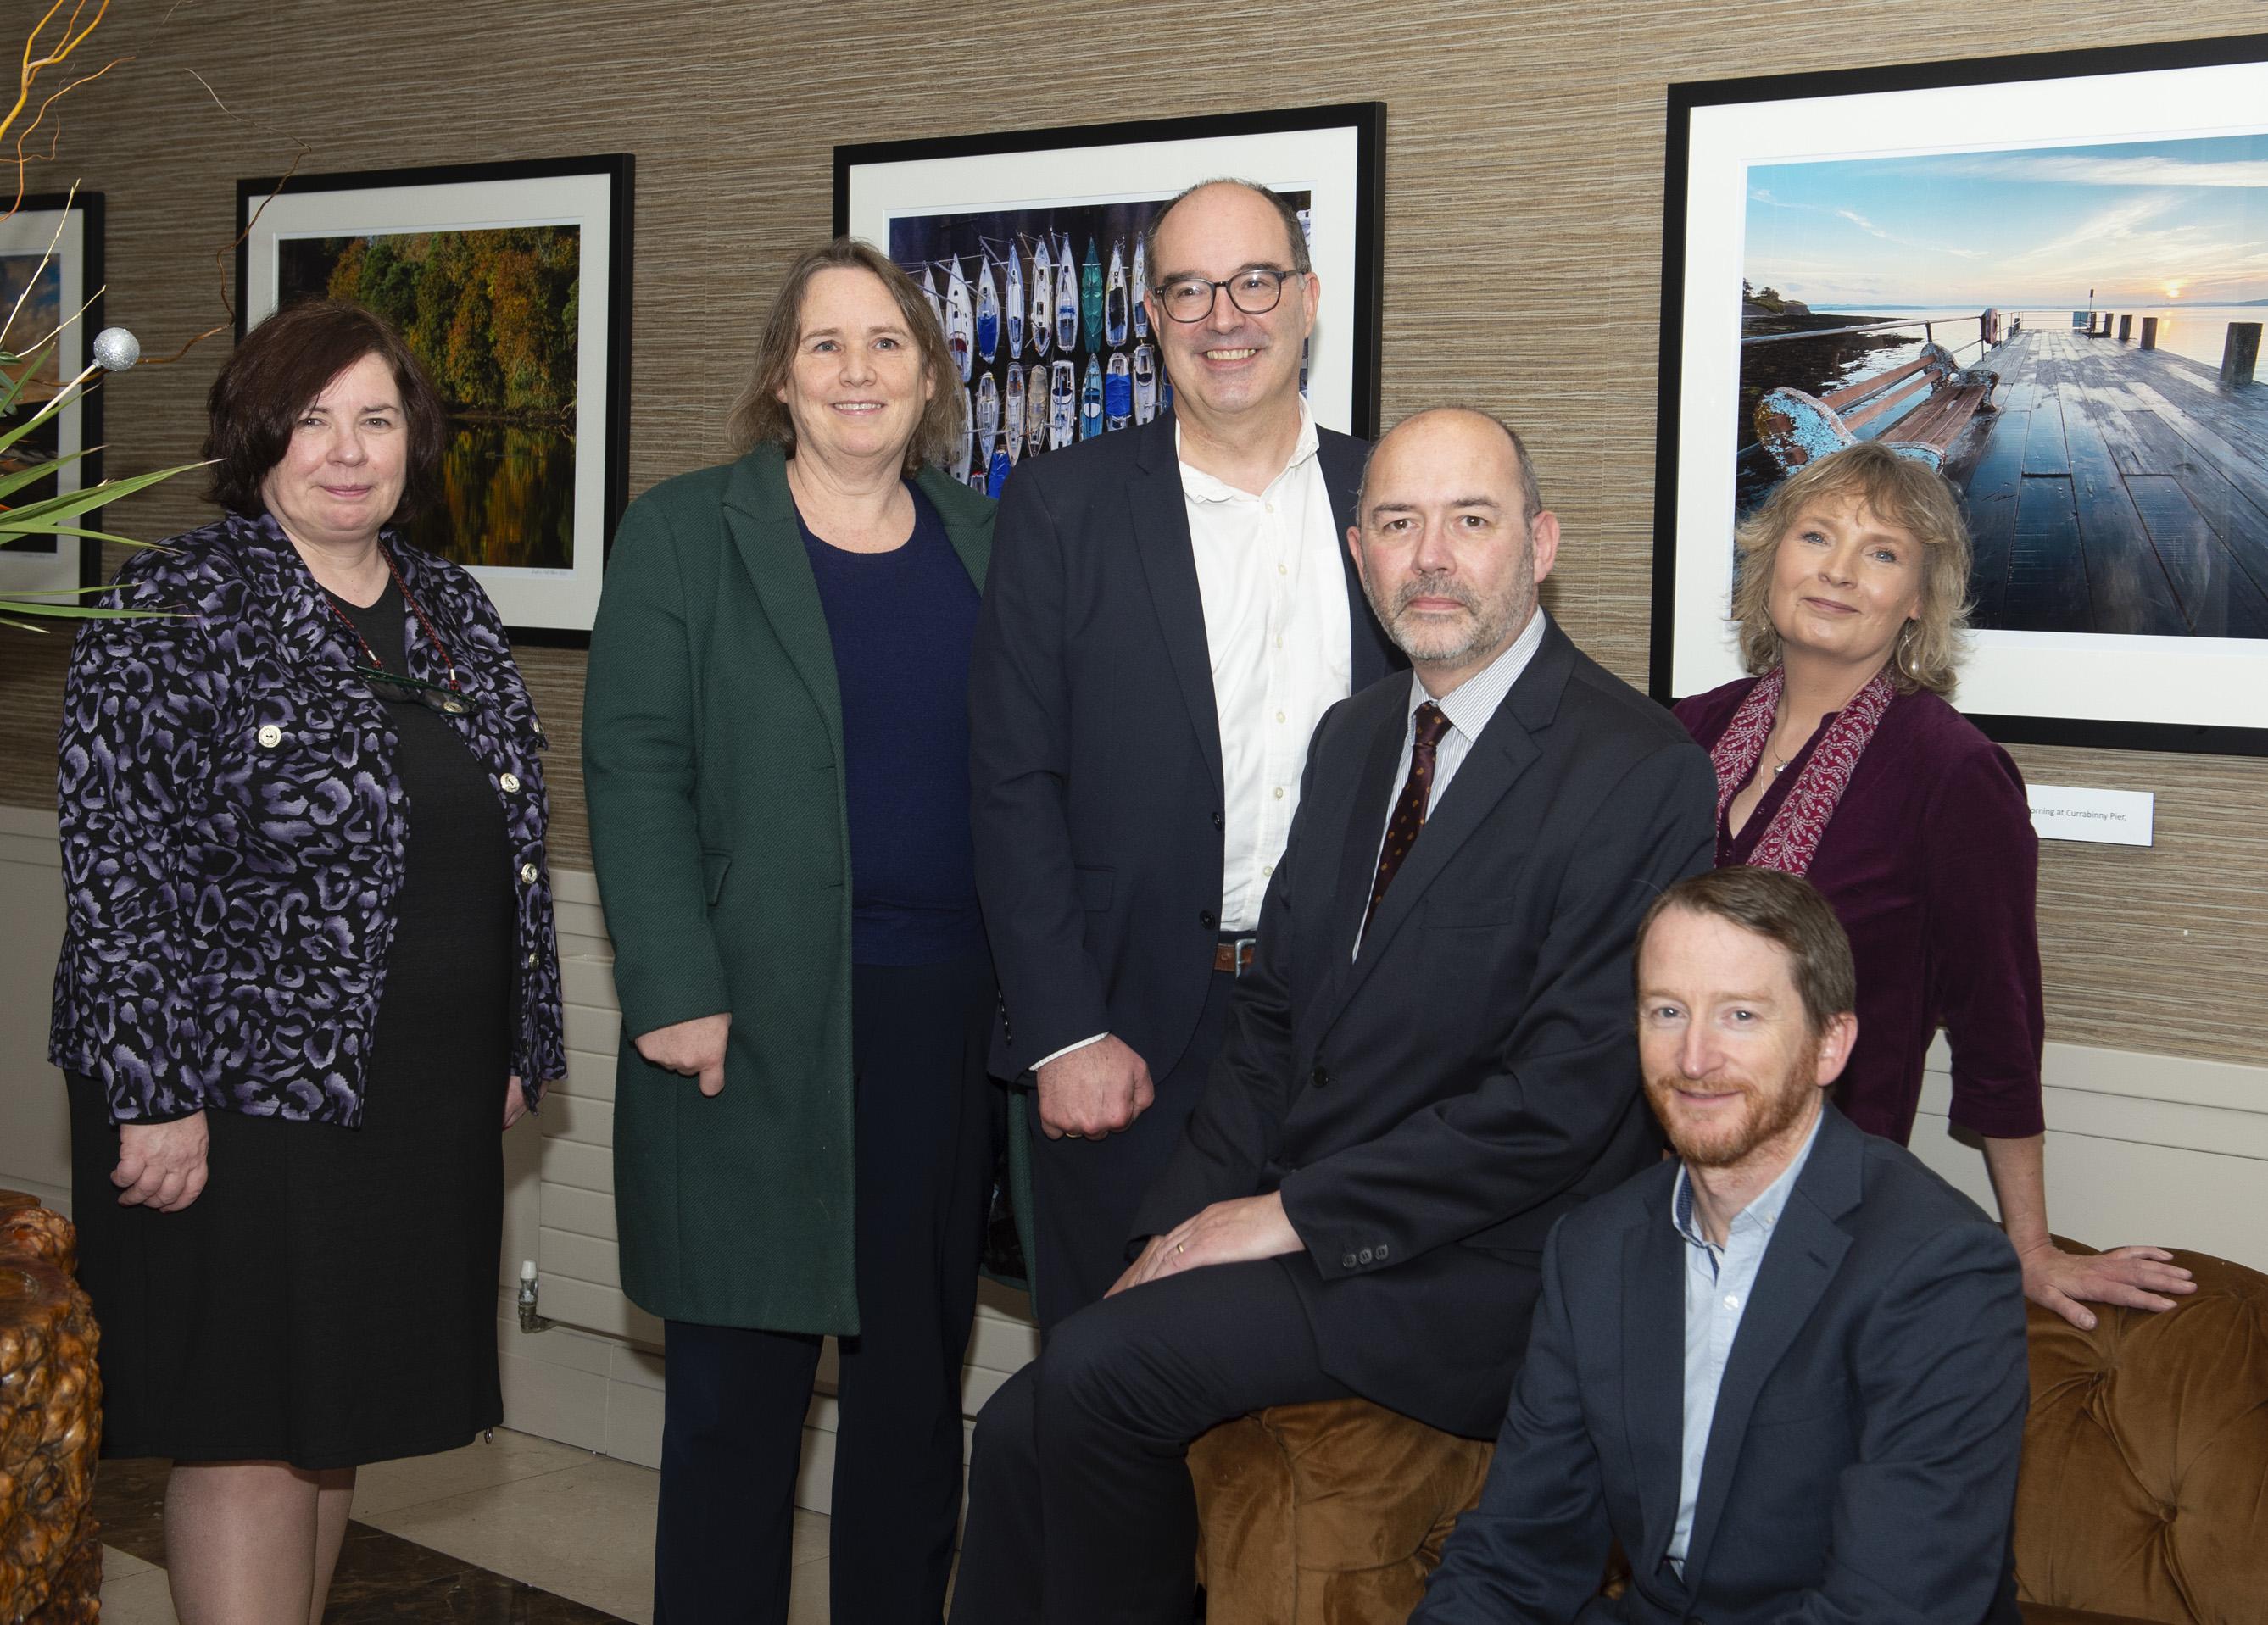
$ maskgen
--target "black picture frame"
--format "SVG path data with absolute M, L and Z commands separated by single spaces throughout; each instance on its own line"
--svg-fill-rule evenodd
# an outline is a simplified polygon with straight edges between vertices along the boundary
M 1309 399 L 1319 423 L 1371 438 L 1380 429 L 1385 103 L 1359 102 L 1173 119 L 1145 120 L 837 145 L 834 151 L 833 231 L 867 239 L 907 264 L 890 239 L 909 223 L 1002 222 L 1037 276 L 1031 230 L 1043 241 L 1054 227 L 1088 236 L 1088 226 L 1066 222 L 1106 220 L 1115 245 L 1138 243 L 1139 229 L 1157 206 L 1197 180 L 1232 174 L 1308 196 L 1310 246 L 1323 298 L 1310 349 Z M 1091 363 L 1141 348 L 1140 325 L 1130 321 L 1130 331 L 1113 341 L 1079 347 Z M 947 250 L 955 262 L 978 263 L 979 246 L 954 239 Z
M 587 648 L 607 557 L 628 495 L 635 158 L 627 152 L 498 162 L 247 179 L 237 182 L 237 337 L 275 308 L 302 266 L 284 264 L 285 244 L 497 232 L 515 252 L 534 234 L 575 231 L 575 367 L 571 403 L 544 407 L 541 419 L 459 418 L 451 477 L 494 481 L 507 460 L 518 486 L 537 489 L 542 518 L 482 548 L 523 552 L 535 562 L 510 562 L 461 557 L 496 603 L 515 643 Z M 538 249 L 536 278 L 563 274 L 563 238 Z M 448 374 L 413 328 L 411 344 L 448 392 Z M 560 476 L 552 465 L 563 448 L 569 459 L 563 489 Z M 593 390 L 587 372 L 594 364 L 603 375 Z M 604 298 L 587 297 L 602 276 Z
M 1665 702 L 1739 674 L 1721 629 L 1734 518 L 1780 474 L 1775 465 L 1741 464 L 1764 448 L 1738 408 L 1749 354 L 1758 337 L 1746 290 L 1753 208 L 1797 208 L 1769 188 L 1753 195 L 1755 171 L 1790 176 L 1801 165 L 1906 165 L 1942 158 L 2014 173 L 2014 159 L 2233 138 L 2258 139 L 2268 102 L 2268 33 L 1669 85 L 1668 93 L 1650 691 Z M 2268 754 L 2268 636 L 2193 629 L 2183 637 L 2026 624 L 2031 608 L 1998 608 L 2002 554 L 1987 551 L 2033 489 L 2021 480 L 2058 476 L 2026 467 L 2011 496 L 1996 483 L 1980 491 L 1970 518 L 1979 538 L 1979 621 L 1955 703 L 1989 736 L 2004 742 L 2241 755 Z M 1892 306 L 1916 320 L 1878 325 L 1948 344 L 1955 333 L 1974 345 L 1955 355 L 1963 377 L 1995 380 L 1980 412 L 1944 451 L 1946 471 L 1964 496 L 2016 405 L 2036 411 L 2039 394 L 2019 395 L 2034 358 L 2085 340 L 2089 362 L 2163 367 L 2186 389 L 2205 390 L 2212 364 L 2144 349 L 2095 317 L 2082 279 L 2053 327 L 2010 331 L 2014 308 L 1947 310 L 1928 328 L 1920 300 Z M 2268 555 L 2268 482 L 2240 474 L 2243 544 Z M 2230 409 L 2268 432 L 2268 373 L 2224 391 Z M 2184 604 L 2176 570 L 2161 565 L 2173 582 L 2168 601 L 2207 629 L 2239 621 L 2199 590 Z M 2268 322 L 2268 287 L 2215 308 L 2250 305 Z M 2103 302 L 2104 315 L 2154 308 L 2137 297 Z M 1845 363 L 1842 383 L 1865 382 L 1869 362 Z M 1904 401 L 1885 415 L 1893 425 L 1907 421 Z M 1876 222 L 1860 220 L 1877 237 L 1901 241 Z M 1999 342 L 1987 344 L 1987 317 L 1998 318 Z M 2268 224 L 2268 188 L 2255 206 Z
M 27 194 L 0 223 L 0 254 L 11 258 L 40 256 L 53 245 L 58 290 L 54 370 L 58 384 L 74 378 L 90 363 L 92 338 L 104 326 L 106 201 L 103 193 L 83 191 Z M 92 540 L 55 537 L 51 548 L 26 550 L 19 545 L 0 553 L 0 586 L 26 592 L 61 591 L 101 585 L 102 544 Z M 55 454 L 81 453 L 58 477 L 58 491 L 85 490 L 103 478 L 104 405 L 107 380 L 98 379 L 54 418 Z M 27 331 L 5 335 L 8 348 L 27 344 L 40 335 L 28 310 L 18 324 Z M 104 529 L 104 510 L 95 508 L 73 522 L 86 531 Z M 35 500 L 46 488 L 35 484 L 12 501 Z M 5 318 L 15 302 L 12 291 L 0 305 L 0 320 Z

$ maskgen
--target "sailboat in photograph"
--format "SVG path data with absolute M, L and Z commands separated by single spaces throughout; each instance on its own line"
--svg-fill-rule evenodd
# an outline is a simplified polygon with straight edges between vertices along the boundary
M 1149 332 L 1149 320 L 1144 296 L 1148 292 L 1145 233 L 1138 233 L 1135 241 L 1130 293 L 1133 331 L 1138 339 L 1146 337 Z
M 976 390 L 975 419 L 977 446 L 980 453 L 988 456 L 999 426 L 1000 400 L 998 385 L 993 375 L 988 371 L 981 378 Z
M 1104 423 L 1102 373 L 1100 360 L 1091 354 L 1087 359 L 1079 394 L 1079 438 L 1082 441 L 1096 438 L 1103 432 Z
M 1049 366 L 1036 363 L 1030 367 L 1027 395 L 1027 453 L 1035 456 L 1048 449 L 1049 412 Z M 1035 327 L 1035 332 L 1044 329 Z
M 1052 346 L 1053 312 L 1052 308 L 1053 285 L 1050 253 L 1044 235 L 1035 239 L 1031 259 L 1033 280 L 1029 308 L 1030 335 L 1036 354 L 1043 358 L 1049 354 Z
M 953 458 L 946 470 L 956 481 L 966 482 L 974 456 L 974 402 L 965 401 L 966 411 L 961 432 L 956 437 Z
M 1105 280 L 1104 333 L 1106 342 L 1114 349 L 1123 345 L 1127 342 L 1129 320 L 1127 282 L 1122 240 L 1115 242 Z
M 1025 309 L 1021 256 L 1012 241 L 1006 257 L 1004 314 L 1008 353 L 1012 358 L 1020 358 L 1022 353 L 1025 326 Z
M 981 275 L 976 298 L 976 332 L 977 355 L 987 364 L 992 362 L 998 354 L 1001 324 L 1001 308 L 993 264 L 990 252 L 983 254 Z
M 1007 440 L 1008 452 L 1012 464 L 1022 455 L 1026 405 L 1026 379 L 1023 368 L 1012 364 L 1007 370 L 1007 379 L 1005 391 L 1003 427 Z
M 1104 379 L 1104 409 L 1106 430 L 1116 430 L 1125 428 L 1133 419 L 1133 400 L 1128 357 L 1122 351 L 1114 351 L 1109 357 Z
M 1130 372 L 1135 420 L 1138 424 L 1147 424 L 1156 417 L 1158 408 L 1158 380 L 1153 348 L 1146 342 L 1137 346 L 1132 354 Z
M 1059 359 L 1053 364 L 1050 386 L 1050 449 L 1060 450 L 1072 444 L 1076 435 L 1078 404 L 1076 368 L 1071 361 Z
M 1098 352 L 1103 348 L 1101 334 L 1103 309 L 1103 270 L 1098 257 L 1094 240 L 1091 236 L 1086 257 L 1079 272 L 1079 304 L 1086 349 Z
M 956 254 L 949 261 L 948 282 L 945 298 L 945 329 L 949 352 L 953 355 L 961 381 L 966 383 L 971 376 L 972 360 L 973 316 L 969 290 Z
M 1004 432 L 996 438 L 987 467 L 984 489 L 987 495 L 997 500 L 1012 467 L 1012 460 L 1010 451 L 1011 438 Z
M 933 316 L 942 330 L 944 323 L 944 312 L 942 300 L 936 283 L 933 265 L 925 261 L 922 268 L 920 288 Z
M 1079 298 L 1077 270 L 1068 234 L 1059 237 L 1056 271 L 1056 341 L 1057 349 L 1067 357 L 1076 352 L 1079 342 Z

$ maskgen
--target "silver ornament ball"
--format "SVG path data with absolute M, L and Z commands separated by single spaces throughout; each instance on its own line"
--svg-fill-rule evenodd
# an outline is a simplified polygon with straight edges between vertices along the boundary
M 113 327 L 100 331 L 92 341 L 92 356 L 97 364 L 108 371 L 122 371 L 136 364 L 141 355 L 139 342 L 132 332 L 123 327 Z

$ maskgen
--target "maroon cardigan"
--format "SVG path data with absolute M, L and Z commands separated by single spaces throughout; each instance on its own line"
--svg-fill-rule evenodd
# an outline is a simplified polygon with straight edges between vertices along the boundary
M 1952 1121 L 1985 1136 L 2018 1138 L 2043 1131 L 2040 1070 L 2043 1017 L 2036 913 L 2037 847 L 2021 776 L 2010 758 L 1941 698 L 1920 692 L 1892 699 L 1817 846 L 1808 877 L 1831 903 L 1851 938 L 1858 977 L 1859 1042 L 1837 1087 L 1837 1104 L 1860 1128 L 1904 1143 L 1912 1130 L 1928 1043 L 1941 1025 L 1952 1051 Z M 1810 755 L 1814 737 L 1762 798 L 1736 838 L 1719 822 L 1716 860 L 1720 866 L 1745 863 Z M 1678 702 L 1675 713 L 1705 750 L 1712 748 L 1756 680 L 1747 678 Z

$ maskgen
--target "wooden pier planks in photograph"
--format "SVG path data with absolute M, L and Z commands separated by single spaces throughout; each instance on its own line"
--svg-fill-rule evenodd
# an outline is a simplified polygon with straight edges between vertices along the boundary
M 2183 357 L 2074 332 L 2032 328 L 1992 352 L 1989 364 L 2003 376 L 2003 410 L 1986 421 L 1966 470 L 1951 471 L 1966 491 L 1977 549 L 1977 623 L 1998 629 L 2186 636 L 2268 636 L 2268 387 L 2225 388 L 2213 371 Z

